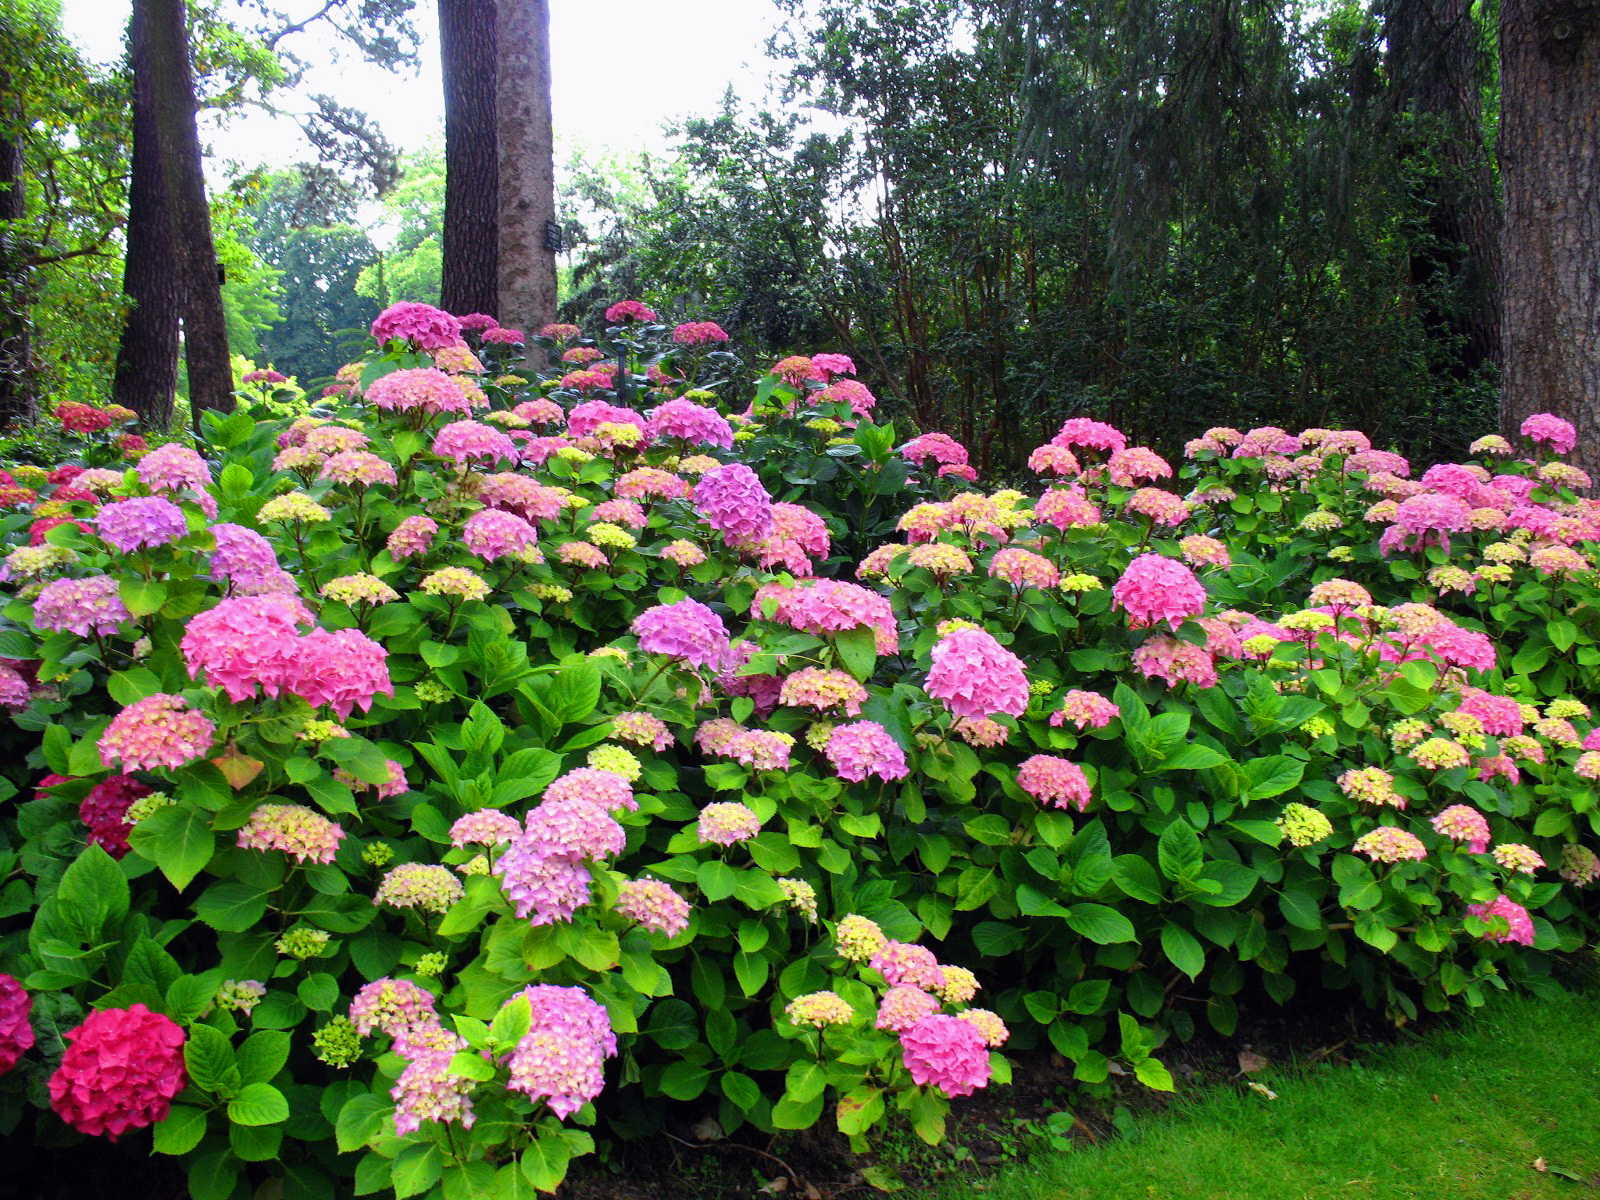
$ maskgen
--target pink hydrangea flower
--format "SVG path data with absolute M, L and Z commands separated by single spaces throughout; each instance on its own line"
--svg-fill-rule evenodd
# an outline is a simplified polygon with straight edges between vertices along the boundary
M 1538 444 L 1548 447 L 1557 454 L 1567 454 L 1575 447 L 1577 438 L 1575 427 L 1572 423 L 1548 413 L 1539 413 L 1526 418 L 1520 427 L 1521 434 Z
M 257 807 L 244 827 L 238 831 L 237 843 L 240 848 L 262 851 L 279 850 L 303 863 L 308 861 L 327 864 L 332 862 L 345 832 L 340 826 L 308 808 L 297 805 L 266 804 Z
M 32 998 L 12 975 L 0 973 L 0 1075 L 10 1071 L 26 1051 L 34 1045 L 35 1037 L 30 1020 Z
M 1491 834 L 1487 820 L 1481 813 L 1465 805 L 1458 804 L 1447 807 L 1431 819 L 1432 828 L 1439 834 L 1467 843 L 1466 850 L 1470 853 L 1479 854 L 1486 850 Z
M 1145 627 L 1165 620 L 1174 630 L 1187 619 L 1201 615 L 1205 609 L 1206 595 L 1204 586 L 1191 570 L 1181 563 L 1158 554 L 1146 553 L 1135 558 L 1112 587 L 1112 594 L 1116 604 L 1128 613 L 1131 627 Z
M 492 872 L 502 878 L 502 888 L 518 917 L 527 919 L 535 926 L 570 921 L 577 910 L 591 901 L 591 874 L 582 862 L 563 852 L 552 852 L 542 845 L 525 843 L 520 840 L 506 850 L 493 865 Z
M 672 337 L 675 344 L 692 347 L 712 345 L 728 342 L 729 336 L 718 323 L 707 321 L 686 322 L 675 327 Z
M 705 473 L 693 489 L 692 498 L 695 509 L 705 521 L 731 541 L 758 541 L 769 536 L 773 528 L 772 500 L 754 472 L 744 464 L 735 463 L 717 467 Z
M 875 1028 L 888 1030 L 895 1033 L 904 1033 L 923 1018 L 939 1012 L 941 1004 L 938 998 L 918 987 L 902 984 L 891 987 L 881 1000 L 874 1023 Z
M 431 351 L 445 347 L 461 344 L 461 326 L 457 318 L 436 307 L 418 302 L 402 301 L 391 306 L 380 313 L 371 326 L 372 337 L 382 346 L 394 339 L 401 339 L 424 351 Z
M 1365 855 L 1375 862 L 1394 863 L 1409 860 L 1421 860 L 1427 857 L 1426 847 L 1415 835 L 1392 826 L 1380 826 L 1357 838 L 1350 848 L 1356 853 Z
M 502 845 L 512 841 L 522 833 L 522 826 L 516 819 L 499 810 L 490 808 L 475 811 L 464 815 L 453 823 L 449 832 L 451 844 L 458 848 L 463 848 L 469 844 L 492 846 Z
M 437 1022 L 433 996 L 414 982 L 386 977 L 361 986 L 349 1005 L 349 1018 L 360 1036 L 370 1036 L 376 1029 L 393 1038 L 399 1037 L 411 1028 Z
M 518 993 L 529 998 L 533 1023 L 506 1060 L 511 1072 L 507 1087 L 544 1101 L 560 1119 L 569 1116 L 597 1097 L 604 1088 L 603 1060 L 617 1053 L 617 1044 L 606 1010 L 580 988 L 537 984 Z
M 803 580 L 791 586 L 775 583 L 761 586 L 755 594 L 751 613 L 766 615 L 767 600 L 776 600 L 769 619 L 803 632 L 824 636 L 863 626 L 873 629 L 877 654 L 890 654 L 898 651 L 898 635 L 893 607 L 886 597 L 866 587 L 830 579 Z
M 1056 586 L 1060 580 L 1060 572 L 1051 561 L 1036 553 L 1021 548 L 1010 547 L 997 551 L 990 563 L 988 570 L 991 576 L 1008 582 L 1018 589 L 1032 588 L 1043 590 Z
M 298 678 L 301 670 L 298 626 L 312 623 L 312 615 L 296 597 L 278 594 L 229 598 L 189 619 L 180 646 L 190 677 L 197 680 L 203 670 L 209 684 L 223 689 L 235 704 L 253 695 L 259 684 L 268 696 L 276 696 Z
M 149 770 L 161 767 L 175 769 L 204 756 L 210 750 L 217 727 L 202 713 L 191 711 L 182 696 L 156 693 L 127 706 L 110 723 L 97 742 L 102 765 L 110 769 L 120 762 L 125 770 Z
M 914 437 L 901 445 L 898 452 L 909 461 L 921 465 L 931 460 L 942 465 L 968 466 L 969 454 L 965 447 L 948 435 L 940 432 L 931 432 Z
M 537 549 L 538 530 L 526 520 L 512 513 L 495 509 L 483 509 L 469 517 L 463 525 L 462 542 L 472 553 L 489 563 L 507 557 L 520 559 L 526 552 Z
M 113 634 L 132 617 L 120 598 L 120 584 L 116 577 L 107 574 L 75 579 L 62 579 L 46 584 L 34 602 L 34 624 L 41 630 L 70 631 L 81 636 Z
M 376 694 L 395 695 L 386 662 L 387 650 L 356 629 L 344 629 L 332 632 L 318 628 L 298 640 L 296 654 L 299 660 L 299 669 L 288 689 L 315 707 L 328 705 L 342 721 L 348 717 L 354 706 L 368 712 Z
M 232 523 L 220 523 L 212 526 L 210 531 L 215 539 L 215 549 L 210 560 L 210 573 L 215 580 L 228 582 L 231 592 L 240 595 L 258 595 L 279 592 L 293 593 L 299 589 L 293 578 L 282 569 L 270 542 L 256 531 Z
M 1094 526 L 1103 522 L 1100 509 L 1088 499 L 1087 495 L 1078 489 L 1057 487 L 1046 491 L 1035 506 L 1035 513 L 1039 520 L 1049 523 L 1064 532 L 1069 528 Z
M 640 649 L 646 653 L 660 653 L 680 659 L 694 667 L 720 664 L 729 650 L 729 635 L 720 617 L 710 609 L 696 601 L 687 599 L 671 605 L 659 605 L 641 612 L 633 621 L 632 630 L 638 636 Z
M 510 461 L 516 458 L 516 447 L 507 435 L 491 426 L 471 419 L 447 423 L 436 436 L 432 445 L 432 453 L 440 457 L 450 459 L 460 466 L 467 466 L 475 461 L 490 465 L 501 459 Z
M 1126 447 L 1126 437 L 1113 426 L 1088 418 L 1079 417 L 1066 420 L 1052 441 L 1052 445 L 1069 448 L 1079 446 L 1114 453 Z
M 702 842 L 727 847 L 752 838 L 760 831 L 761 821 L 748 806 L 739 802 L 718 802 L 706 806 L 701 812 L 697 824 L 697 835 Z
M 451 1065 L 457 1048 L 452 1046 L 446 1049 L 420 1051 L 410 1057 L 390 1093 L 395 1102 L 394 1125 L 396 1133 L 402 1136 L 415 1132 L 423 1122 L 457 1123 L 468 1129 L 475 1123 L 475 1113 L 470 1094 L 477 1085 L 475 1080 L 452 1072 Z M 446 1033 L 446 1041 L 460 1040 Z
M 139 549 L 169 545 L 184 537 L 189 531 L 182 509 L 163 497 L 135 497 L 116 501 L 103 507 L 93 521 L 100 538 L 119 551 L 127 554 Z
M 811 356 L 812 365 L 826 384 L 833 376 L 844 375 L 856 375 L 856 368 L 854 362 L 848 355 L 825 352 Z
M 52 1108 L 69 1126 L 85 1134 L 107 1136 L 114 1141 L 127 1130 L 155 1124 L 167 1118 L 173 1100 L 187 1084 L 183 1049 L 186 1038 L 182 1028 L 165 1015 L 154 1013 L 140 1002 L 125 1008 L 108 1008 L 90 1012 L 80 1024 L 65 1034 L 67 1045 L 59 1065 L 48 1082 Z
M 1121 713 L 1118 706 L 1098 693 L 1076 689 L 1072 689 L 1063 697 L 1062 708 L 1051 714 L 1050 721 L 1051 726 L 1059 726 L 1069 719 L 1080 728 L 1102 728 Z
M 643 323 L 652 322 L 657 319 L 657 314 L 641 302 L 634 300 L 625 300 L 613 304 L 605 310 L 605 319 L 613 325 L 635 322 Z
M 612 718 L 613 736 L 639 746 L 648 745 L 659 752 L 667 749 L 672 743 L 672 736 L 666 724 L 651 713 L 640 711 L 629 711 L 618 714 Z
M 1507 923 L 1508 929 L 1499 933 L 1491 927 L 1482 935 L 1485 939 L 1500 943 L 1513 943 L 1526 946 L 1533 945 L 1535 934 L 1531 917 L 1525 908 L 1501 894 L 1488 904 L 1469 904 L 1466 909 L 1467 914 L 1488 921 L 1498 917 Z
M 1064 758 L 1048 755 L 1033 755 L 1019 765 L 1016 775 L 1018 786 L 1034 798 L 1061 808 L 1075 807 L 1080 811 L 1086 810 L 1091 800 L 1091 788 L 1082 767 Z
M 956 1017 L 937 1014 L 922 1018 L 901 1035 L 903 1062 L 918 1086 L 935 1086 L 952 1098 L 965 1096 L 987 1085 L 991 1076 L 991 1068 L 985 1036 L 974 1024 Z
M 394 487 L 398 481 L 394 467 L 378 455 L 364 450 L 352 449 L 334 453 L 322 463 L 318 478 L 327 481 L 362 488 L 382 484 Z
M 814 399 L 817 404 L 838 403 L 848 404 L 856 417 L 866 417 L 876 406 L 876 399 L 872 392 L 863 384 L 854 380 L 837 380 L 816 395 Z
M 670 938 L 675 937 L 687 927 L 690 919 L 690 904 L 667 884 L 654 880 L 628 880 L 621 884 L 616 908 L 619 912 L 648 930 L 660 933 Z
M 828 738 L 824 752 L 839 777 L 850 782 L 862 782 L 871 774 L 888 783 L 905 777 L 909 770 L 903 749 L 879 723 L 864 720 L 837 726 Z
M 931 651 L 932 663 L 925 685 L 927 694 L 941 700 L 954 716 L 974 719 L 987 718 L 999 713 L 1020 716 L 1026 709 L 1030 695 L 1028 682 L 1021 660 L 981 629 L 956 629 L 939 640 Z
M 868 966 L 880 973 L 891 986 L 900 985 L 910 986 L 935 992 L 944 986 L 944 973 L 932 951 L 914 944 L 888 940 L 870 959 Z
M 137 465 L 136 472 L 141 482 L 154 491 L 180 492 L 191 488 L 197 493 L 204 492 L 212 483 L 210 471 L 205 461 L 197 452 L 181 443 L 174 442 L 162 445 L 143 456 Z
M 674 439 L 690 445 L 711 445 L 727 449 L 733 446 L 733 431 L 727 420 L 715 410 L 682 398 L 675 398 L 649 411 L 645 425 L 645 434 L 656 441 Z
M 784 678 L 778 699 L 781 704 L 810 708 L 820 712 L 840 711 L 849 716 L 859 715 L 862 703 L 868 699 L 868 692 L 847 672 L 811 667 L 806 667 Z
M 366 388 L 365 399 L 372 407 L 382 410 L 431 414 L 451 412 L 466 414 L 475 406 L 469 393 L 458 386 L 448 374 L 436 368 L 429 367 L 397 370 L 381 377 Z
M 399 561 L 411 556 L 423 554 L 428 550 L 438 530 L 438 523 L 430 517 L 419 515 L 405 517 L 390 535 L 387 541 L 387 548 L 392 558 Z

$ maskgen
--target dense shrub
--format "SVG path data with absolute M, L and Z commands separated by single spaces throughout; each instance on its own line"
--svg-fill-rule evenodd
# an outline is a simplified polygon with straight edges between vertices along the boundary
M 1118 1072 L 1170 1089 L 1159 1047 L 1204 1022 L 1228 1033 L 1251 980 L 1281 1000 L 1312 977 L 1408 1017 L 1514 982 L 1548 988 L 1549 954 L 1590 938 L 1600 743 L 1585 702 L 1595 666 L 1594 504 L 1574 498 L 1568 426 L 1536 418 L 1528 459 L 1484 438 L 1485 462 L 1412 470 L 1356 433 L 1212 430 L 1179 470 L 1106 425 L 1076 418 L 1030 459 L 1043 489 L 979 491 L 963 446 L 936 432 L 899 442 L 842 356 L 785 359 L 757 384 L 749 413 L 721 412 L 699 371 L 726 371 L 707 327 L 668 332 L 641 306 L 616 305 L 598 343 L 553 326 L 534 340 L 558 365 L 517 376 L 522 335 L 410 305 L 379 316 L 376 347 L 307 418 L 209 417 L 202 447 L 161 446 L 129 468 L 11 468 L 0 699 L 13 713 L 0 914 L 0 1063 L 16 1058 L 0 1113 L 97 1132 L 152 1138 L 156 1152 L 184 1156 L 196 1200 L 234 1196 L 277 1174 L 288 1194 L 522 1194 L 556 1188 L 573 1156 L 659 1127 L 669 1100 L 769 1132 L 832 1121 L 858 1144 L 892 1119 L 937 1142 L 951 1100 L 1009 1075 L 1000 1047 L 1055 1049 L 1089 1089 Z

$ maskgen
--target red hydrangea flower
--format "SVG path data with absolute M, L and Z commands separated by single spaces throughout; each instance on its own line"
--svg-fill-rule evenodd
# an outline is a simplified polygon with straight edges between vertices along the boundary
M 186 1085 L 183 1050 L 186 1035 L 175 1022 L 138 1002 L 125 1009 L 111 1008 L 90 1013 L 81 1024 L 64 1036 L 69 1044 L 49 1084 L 52 1107 L 68 1125 L 86 1134 L 108 1136 L 113 1140 L 129 1129 L 151 1125 L 166 1119 L 173 1099 Z
M 17 980 L 9 974 L 0 974 L 0 1075 L 13 1068 L 24 1052 L 34 1045 L 35 1037 L 30 1021 L 31 997 Z

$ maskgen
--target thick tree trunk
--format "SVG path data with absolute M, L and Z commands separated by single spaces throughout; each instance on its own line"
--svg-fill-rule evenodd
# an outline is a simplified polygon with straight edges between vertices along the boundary
M 446 180 L 440 307 L 458 315 L 479 312 L 497 315 L 499 306 L 499 150 L 497 136 L 495 4 L 484 0 L 439 0 L 439 18 L 444 86 Z
M 189 62 L 185 0 L 136 0 L 135 6 L 148 24 L 152 91 L 161 151 L 162 175 L 170 208 L 181 285 L 185 360 L 191 401 L 197 419 L 202 409 L 229 411 L 234 405 L 227 333 L 196 123 L 196 101 Z
M 36 406 L 32 378 L 29 327 L 30 289 L 30 249 L 22 235 L 22 222 L 26 216 L 24 151 L 21 133 L 23 121 L 15 93 L 11 93 L 4 75 L 0 72 L 0 129 L 13 136 L 0 136 L 0 222 L 12 224 L 0 224 L 0 428 L 32 419 Z
M 1417 196 L 1433 244 L 1417 247 L 1411 260 L 1413 285 L 1424 294 L 1444 276 L 1452 287 L 1442 309 L 1423 314 L 1430 328 L 1460 343 L 1443 369 L 1459 380 L 1500 359 L 1499 305 L 1496 290 L 1499 250 L 1499 214 L 1489 149 L 1483 138 L 1481 94 L 1485 71 L 1470 0 L 1392 0 L 1385 27 L 1389 50 L 1388 62 L 1397 108 L 1413 122 L 1401 152 L 1439 165 L 1427 174 L 1425 193 Z
M 161 431 L 171 426 L 177 376 L 180 312 L 180 290 L 171 216 L 167 201 L 153 101 L 146 12 L 136 7 L 130 26 L 129 41 L 133 77 L 131 173 L 123 289 L 133 304 L 119 344 L 113 390 L 114 401 L 137 412 L 146 428 Z
M 555 318 L 557 297 L 555 253 L 545 248 L 546 225 L 555 221 L 548 0 L 497 0 L 497 91 L 499 140 L 499 322 L 523 330 L 530 335 Z
M 1547 410 L 1574 422 L 1579 433 L 1573 460 L 1600 479 L 1600 5 L 1593 0 L 1503 0 L 1500 29 L 1502 104 L 1499 149 L 1504 205 L 1502 248 L 1503 364 L 1501 407 L 1503 428 L 1512 435 L 1526 415 Z

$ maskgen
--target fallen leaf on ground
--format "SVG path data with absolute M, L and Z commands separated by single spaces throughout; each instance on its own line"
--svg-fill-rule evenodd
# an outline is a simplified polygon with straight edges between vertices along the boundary
M 1251 1074 L 1265 1069 L 1269 1064 L 1269 1060 L 1253 1051 L 1246 1049 L 1238 1052 L 1238 1066 L 1241 1074 Z

